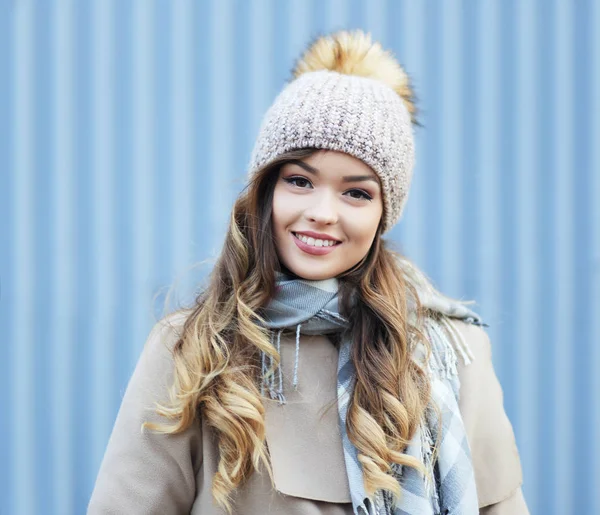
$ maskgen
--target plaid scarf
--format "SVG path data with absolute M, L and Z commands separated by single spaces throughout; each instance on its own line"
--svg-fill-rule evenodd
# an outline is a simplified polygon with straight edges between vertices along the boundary
M 479 513 L 476 487 L 469 446 L 458 405 L 459 383 L 457 368 L 458 353 L 466 364 L 470 363 L 472 356 L 464 340 L 448 321 L 446 317 L 457 318 L 479 325 L 483 325 L 477 315 L 460 303 L 437 293 L 423 275 L 408 262 L 402 262 L 407 276 L 417 290 L 421 304 L 433 315 L 425 318 L 424 329 L 432 348 L 431 359 L 425 364 L 425 349 L 421 343 L 416 347 L 414 356 L 429 372 L 431 384 L 431 401 L 439 407 L 442 415 L 442 432 L 437 457 L 433 463 L 432 448 L 438 436 L 438 416 L 430 404 L 413 438 L 404 453 L 420 459 L 428 472 L 425 476 L 414 468 L 393 464 L 391 470 L 401 487 L 401 497 L 394 507 L 389 492 L 379 490 L 372 498 L 367 495 L 364 487 L 362 467 L 358 459 L 358 451 L 349 439 L 346 428 L 346 418 L 355 378 L 355 367 L 350 357 L 351 341 L 347 329 L 351 326 L 338 312 L 338 281 L 334 278 L 322 281 L 310 281 L 277 274 L 277 292 L 262 314 L 266 327 L 272 329 L 272 343 L 280 352 L 280 337 L 284 329 L 296 329 L 296 351 L 293 386 L 297 386 L 301 333 L 306 335 L 342 333 L 337 376 L 338 410 L 346 469 L 354 513 L 372 515 L 467 515 Z M 285 403 L 281 367 L 273 373 L 273 361 L 263 354 L 263 396 L 267 391 L 271 397 Z

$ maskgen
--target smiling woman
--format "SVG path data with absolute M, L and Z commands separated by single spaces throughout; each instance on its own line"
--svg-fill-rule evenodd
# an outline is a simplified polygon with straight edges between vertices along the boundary
M 523 515 L 528 512 L 521 491 L 521 468 L 512 428 L 502 406 L 502 392 L 492 366 L 490 344 L 479 317 L 463 304 L 438 293 L 416 267 L 390 248 L 383 235 L 401 218 L 413 172 L 416 111 L 407 74 L 391 55 L 364 34 L 343 32 L 317 40 L 300 61 L 291 80 L 266 113 L 252 155 L 247 185 L 234 204 L 222 252 L 206 286 L 192 307 L 161 320 L 151 333 L 125 395 L 89 506 L 89 514 L 220 514 L 439 515 Z
M 341 152 L 320 150 L 301 160 L 294 160 L 282 165 L 274 192 L 272 220 L 277 252 L 281 265 L 297 276 L 312 280 L 320 280 L 337 276 L 359 264 L 366 256 L 381 224 L 383 208 L 378 177 L 367 164 L 352 156 Z

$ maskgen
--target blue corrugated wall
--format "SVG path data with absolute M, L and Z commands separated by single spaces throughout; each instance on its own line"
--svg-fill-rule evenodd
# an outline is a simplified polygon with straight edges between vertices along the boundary
M 515 428 L 525 476 L 524 491 L 533 514 L 592 514 L 600 503 L 600 2 L 559 0 L 445 1 L 342 0 L 238 1 L 49 1 L 1 0 L 0 5 L 0 239 L 1 307 L 0 388 L 4 399 L 0 413 L 0 514 L 83 514 L 124 389 L 168 286 L 177 280 L 182 303 L 211 265 L 191 266 L 213 256 L 219 248 L 232 201 L 243 185 L 246 164 L 262 115 L 284 83 L 295 58 L 316 35 L 339 28 L 363 28 L 394 51 L 413 79 L 425 128 L 418 131 L 415 179 L 404 220 L 390 235 L 449 295 L 473 299 L 489 324 L 496 368 L 505 392 L 505 406 Z

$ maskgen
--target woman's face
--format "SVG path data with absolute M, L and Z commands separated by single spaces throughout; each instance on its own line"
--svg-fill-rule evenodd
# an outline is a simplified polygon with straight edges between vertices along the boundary
M 302 160 L 287 163 L 281 168 L 274 191 L 272 219 L 278 257 L 283 265 L 296 275 L 309 280 L 322 280 L 337 276 L 356 265 L 368 252 L 374 239 L 383 211 L 381 187 L 377 176 L 369 166 L 360 160 L 342 152 L 321 150 Z

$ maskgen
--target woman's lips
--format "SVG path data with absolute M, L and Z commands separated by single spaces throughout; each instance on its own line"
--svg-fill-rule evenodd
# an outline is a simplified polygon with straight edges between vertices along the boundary
M 309 254 L 314 255 L 323 255 L 328 254 L 342 244 L 340 243 L 333 246 L 321 247 L 312 246 L 305 243 L 299 239 L 292 233 L 290 233 L 296 245 L 303 251 Z

